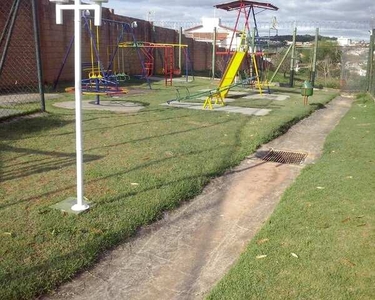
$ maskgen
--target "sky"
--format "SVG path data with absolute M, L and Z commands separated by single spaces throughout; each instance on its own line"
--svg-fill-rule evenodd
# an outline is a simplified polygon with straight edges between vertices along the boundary
M 375 0 L 317 0 L 313 1 L 301 0 L 275 0 L 268 2 L 280 8 L 278 11 L 264 11 L 256 10 L 258 23 L 264 26 L 259 26 L 261 34 L 268 33 L 267 24 L 270 24 L 274 16 L 278 22 L 279 34 L 292 34 L 293 23 L 296 22 L 299 34 L 308 34 L 315 35 L 315 27 L 320 27 L 320 31 L 321 35 L 341 37 L 339 36 L 360 40 L 360 39 L 369 40 L 370 35 L 368 31 L 371 28 L 375 28 Z M 237 13 L 233 12 L 229 12 L 222 10 L 214 9 L 214 5 L 225 3 L 232 1 L 192 0 L 180 1 L 174 0 L 139 0 L 135 1 L 119 0 L 111 0 L 103 6 L 114 9 L 116 14 L 125 15 L 131 17 L 159 22 L 162 21 L 166 22 L 169 26 L 175 22 L 176 24 L 190 22 L 198 24 L 202 17 L 220 17 L 225 25 L 234 25 Z M 259 2 L 267 2 L 263 0 Z

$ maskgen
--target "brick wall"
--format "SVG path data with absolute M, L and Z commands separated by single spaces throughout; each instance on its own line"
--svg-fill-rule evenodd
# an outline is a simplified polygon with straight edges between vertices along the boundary
M 69 11 L 64 12 L 64 25 L 56 25 L 55 20 L 55 4 L 51 3 L 47 0 L 40 0 L 39 5 L 40 31 L 42 58 L 44 75 L 44 79 L 47 84 L 53 83 L 57 76 L 74 31 L 73 16 L 73 12 Z M 172 43 L 177 44 L 179 39 L 178 31 L 154 26 L 146 21 L 123 16 L 116 15 L 110 9 L 103 9 L 103 18 L 116 21 L 129 23 L 136 21 L 138 25 L 134 32 L 135 36 L 138 41 L 142 41 L 160 43 Z M 189 45 L 190 59 L 193 65 L 194 71 L 203 71 L 211 68 L 212 44 L 197 42 L 189 38 L 183 37 L 183 43 Z M 105 21 L 100 29 L 100 58 L 106 68 L 108 65 L 110 53 L 114 50 L 121 28 L 122 27 Z M 131 48 L 124 48 L 119 50 L 118 54 L 111 69 L 121 71 L 124 67 L 126 71 L 132 75 L 141 73 L 142 67 L 136 50 Z M 72 48 L 61 76 L 60 81 L 73 81 L 74 77 L 74 59 L 73 55 L 74 49 Z M 90 40 L 87 28 L 82 30 L 83 37 L 82 42 L 82 62 L 90 62 Z M 161 73 L 163 69 L 163 65 L 164 49 L 154 49 L 153 54 L 155 58 L 155 73 Z M 124 37 L 124 41 L 132 41 L 132 34 L 126 33 Z M 175 52 L 175 65 L 177 68 L 178 62 L 178 50 L 176 47 Z M 182 65 L 185 66 L 185 56 L 182 60 Z
M 38 83 L 37 76 L 35 49 L 33 27 L 33 22 L 30 1 L 21 1 L 18 8 L 18 13 L 15 18 L 12 33 L 9 40 L 8 49 L 2 70 L 0 80 L 0 90 L 15 91 L 19 89 L 19 87 L 29 87 L 31 91 Z M 2 0 L 0 6 L 0 35 L 4 32 L 5 25 L 9 17 L 13 1 L 7 0 Z M 3 55 L 8 34 L 7 30 L 4 39 L 0 45 L 0 58 Z M 7 27 L 9 31 L 11 26 Z

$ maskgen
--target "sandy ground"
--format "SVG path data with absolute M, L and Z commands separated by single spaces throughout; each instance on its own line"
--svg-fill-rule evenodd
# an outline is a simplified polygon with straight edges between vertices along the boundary
M 204 190 L 202 194 L 176 210 L 166 214 L 162 220 L 141 230 L 135 237 L 103 255 L 102 259 L 91 269 L 83 272 L 70 282 L 62 286 L 52 295 L 47 296 L 43 299 L 161 299 L 202 299 L 230 268 L 250 241 L 270 216 L 284 191 L 295 179 L 306 164 L 312 163 L 320 157 L 326 136 L 335 127 L 351 106 L 352 100 L 348 98 L 338 97 L 328 105 L 293 127 L 284 135 L 264 146 L 256 153 L 245 160 L 237 167 L 227 172 L 224 176 L 214 179 Z M 305 164 L 299 165 L 289 165 L 263 161 L 258 157 L 271 148 L 279 150 L 308 152 Z

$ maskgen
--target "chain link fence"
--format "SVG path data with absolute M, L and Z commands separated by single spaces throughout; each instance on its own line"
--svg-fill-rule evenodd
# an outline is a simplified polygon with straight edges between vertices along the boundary
M 369 77 L 368 78 L 369 82 L 369 86 L 368 91 L 375 99 L 375 72 L 374 68 L 375 62 L 374 60 L 371 62 L 373 67 L 372 66 L 372 71 Z
M 41 74 L 38 67 L 37 35 L 36 14 L 36 0 L 2 0 L 0 7 L 0 120 L 11 117 L 45 110 L 44 109 L 44 99 L 41 84 Z
M 366 46 L 352 46 L 348 47 L 341 47 L 341 63 L 340 84 L 341 90 L 345 92 L 355 93 L 356 92 L 365 92 L 367 87 L 367 69 L 369 48 Z
M 370 41 L 370 45 L 368 54 L 369 60 L 368 58 L 367 74 L 368 72 L 367 79 L 367 91 L 375 98 L 375 50 L 374 52 L 375 44 L 374 46 L 375 38 L 375 30 L 374 28 L 371 32 Z
M 329 41 L 321 41 L 318 43 L 314 86 L 317 88 L 330 88 L 339 89 L 343 92 L 354 93 L 366 91 L 368 84 L 367 72 L 369 56 L 369 48 L 367 43 L 360 43 L 352 44 L 349 46 L 339 46 L 335 40 Z M 295 73 L 294 80 L 294 86 L 298 87 L 304 80 L 312 80 L 313 60 L 314 45 L 309 43 L 299 44 L 296 48 L 294 63 L 294 69 Z M 272 75 L 277 66 L 278 73 L 274 80 L 287 87 L 290 83 L 291 54 L 289 54 L 281 64 L 281 60 L 287 52 L 287 47 L 283 46 L 274 51 L 276 54 L 270 57 L 271 65 L 270 71 Z M 372 88 L 374 91 L 374 84 Z

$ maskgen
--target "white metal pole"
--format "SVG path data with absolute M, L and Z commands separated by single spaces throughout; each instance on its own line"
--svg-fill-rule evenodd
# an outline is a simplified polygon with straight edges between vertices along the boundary
M 81 43 L 82 37 L 81 24 L 82 20 L 81 11 L 86 10 L 95 10 L 95 15 L 94 22 L 96 26 L 101 26 L 102 4 L 108 2 L 108 0 L 91 0 L 94 4 L 92 5 L 82 4 L 80 0 L 74 0 L 74 5 L 69 5 L 69 0 L 49 0 L 52 2 L 56 2 L 56 24 L 63 24 L 63 10 L 74 10 L 74 19 L 75 65 L 75 106 L 76 128 L 76 160 L 77 192 L 77 203 L 70 208 L 74 211 L 80 212 L 88 209 L 89 205 L 84 202 L 83 174 L 84 176 L 83 167 L 83 141 L 82 118 L 82 89 L 81 82 L 82 78 L 81 71 L 81 63 L 82 59 L 81 52 Z
M 77 168 L 76 166 L 77 186 L 77 203 L 71 207 L 72 210 L 77 211 L 81 211 L 85 210 L 89 208 L 88 204 L 84 203 L 83 199 L 84 195 L 83 182 L 83 144 L 82 137 L 83 139 L 82 122 L 82 91 L 81 82 L 82 78 L 81 71 L 81 63 L 82 59 L 81 52 L 81 41 L 82 37 L 81 24 L 81 11 L 80 7 L 81 3 L 81 0 L 75 0 L 74 19 L 74 26 L 75 38 L 74 42 L 75 46 L 75 103 L 76 129 L 76 160 Z

